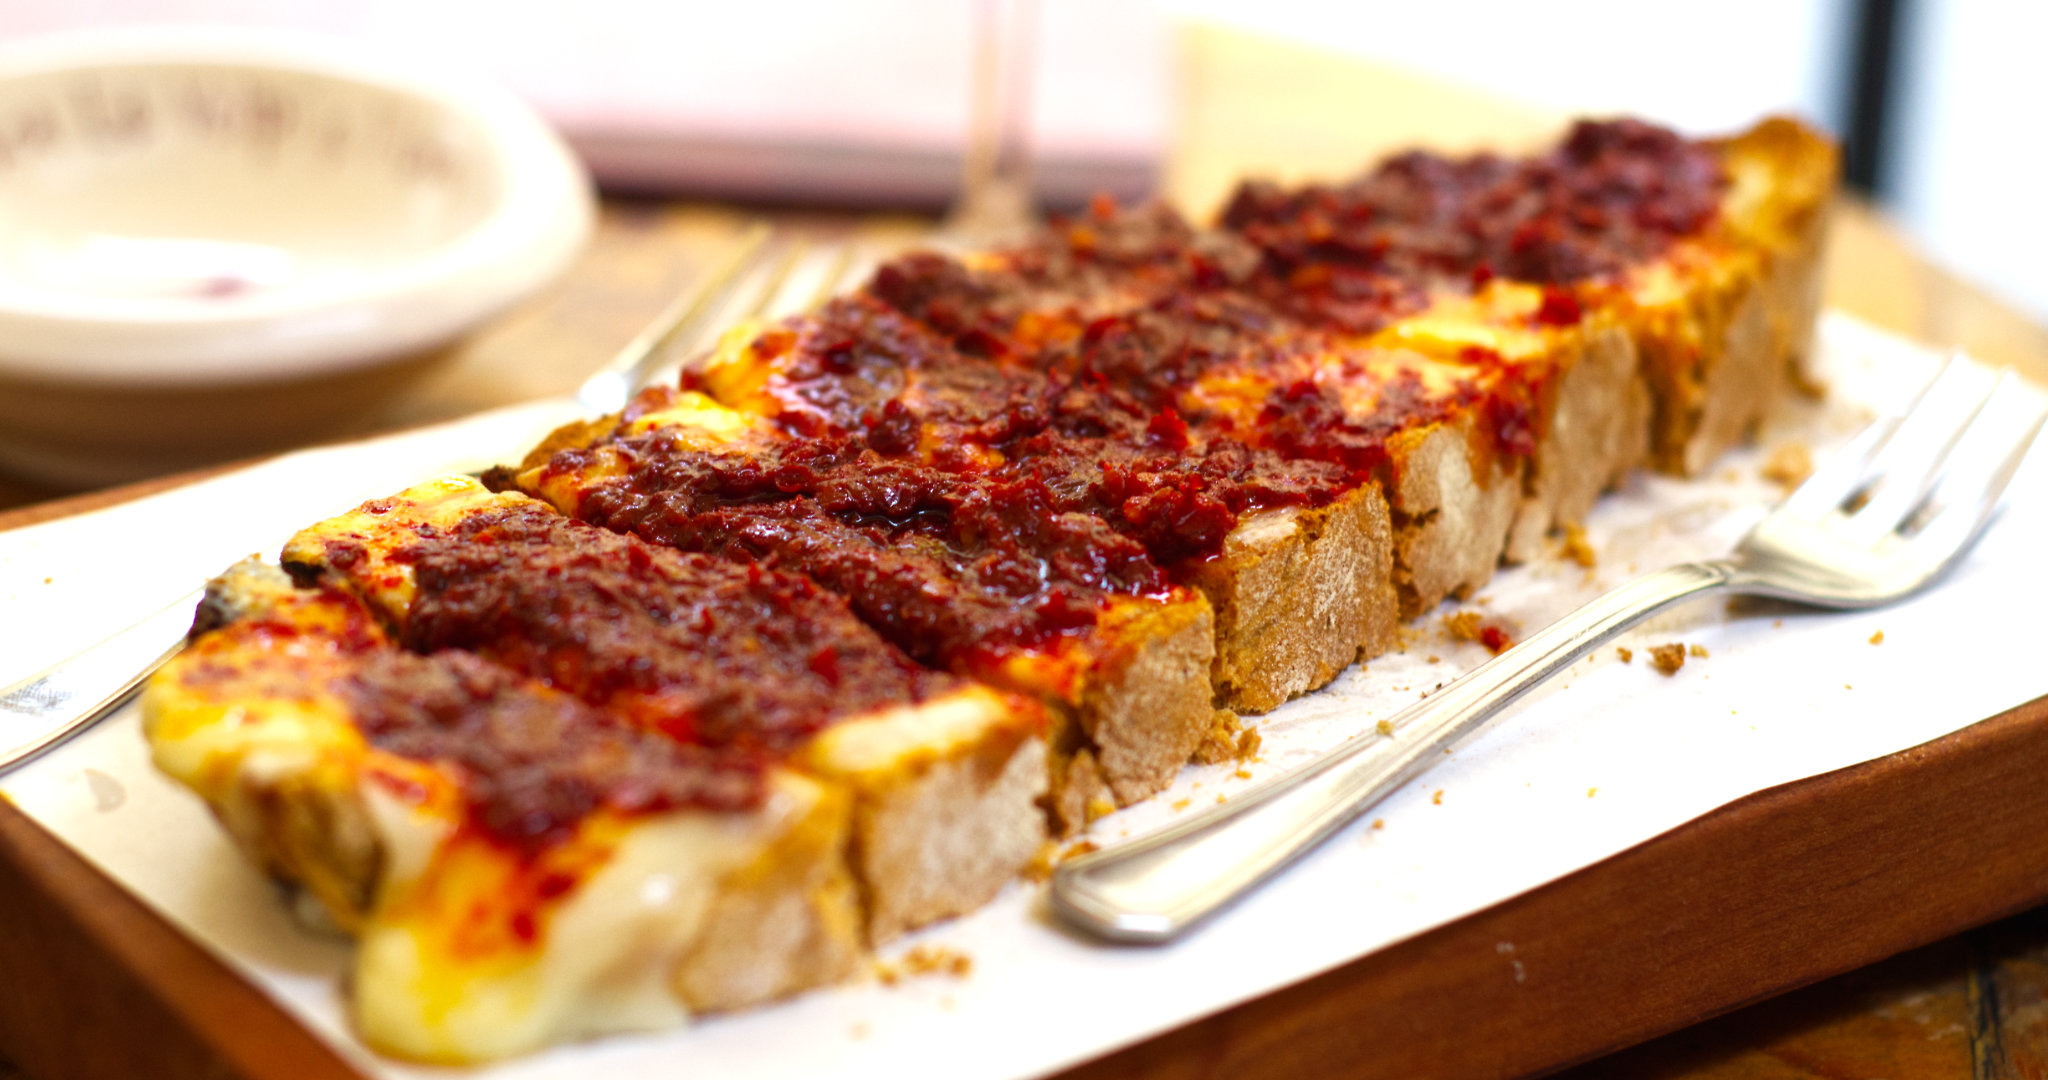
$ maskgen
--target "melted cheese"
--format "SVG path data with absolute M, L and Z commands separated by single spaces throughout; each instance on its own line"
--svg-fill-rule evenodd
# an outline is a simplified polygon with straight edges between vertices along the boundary
M 354 980 L 355 1018 L 365 1039 L 382 1050 L 414 1059 L 450 1063 L 496 1058 L 611 1032 L 665 1028 L 684 1022 L 690 1013 L 671 988 L 676 967 L 699 937 L 727 879 L 769 851 L 778 838 L 829 806 L 822 786 L 786 772 L 777 776 L 766 806 L 751 814 L 680 811 L 628 819 L 601 813 L 583 821 L 575 838 L 527 864 L 490 843 L 459 838 L 442 845 L 431 865 L 409 888 L 394 891 L 362 932 Z M 572 889 L 529 910 L 509 898 L 530 895 L 533 875 L 558 872 L 577 879 Z

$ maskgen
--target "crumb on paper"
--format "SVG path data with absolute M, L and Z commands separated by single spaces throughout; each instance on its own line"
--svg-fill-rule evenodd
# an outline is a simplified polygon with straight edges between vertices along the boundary
M 1585 530 L 1578 524 L 1567 524 L 1564 528 L 1562 554 L 1580 566 L 1586 568 L 1593 568 L 1597 561 L 1596 554 L 1587 537 Z
M 1211 725 L 1193 754 L 1195 761 L 1202 764 L 1221 764 L 1232 761 L 1244 762 L 1254 759 L 1262 741 L 1256 728 L 1247 727 L 1235 712 L 1225 709 L 1213 710 Z
M 1062 862 L 1097 851 L 1100 847 L 1091 841 L 1083 839 L 1075 842 L 1068 846 L 1058 857 L 1058 861 Z
M 1617 647 L 1616 651 L 1621 661 L 1626 664 L 1632 662 L 1634 654 L 1632 650 L 1626 647 Z
M 1426 656 L 1426 662 L 1430 664 L 1436 664 L 1440 662 L 1440 657 L 1434 654 Z
M 1373 820 L 1371 828 L 1375 830 L 1383 830 L 1385 826 L 1385 820 L 1381 818 Z
M 1442 805 L 1444 792 L 1443 789 L 1437 789 L 1432 796 L 1432 801 L 1433 805 Z
M 1233 776 L 1239 779 L 1250 779 L 1254 776 L 1248 769 L 1241 767 L 1234 771 Z
M 1496 655 L 1513 645 L 1512 638 L 1499 623 L 1483 619 L 1478 612 L 1461 611 L 1445 615 L 1441 622 L 1444 632 L 1454 640 L 1477 642 Z
M 1380 719 L 1375 725 L 1377 733 L 1383 736 L 1390 737 L 1394 734 L 1395 728 L 1389 719 Z
M 1868 643 L 1874 646 L 1883 644 L 1885 637 L 1884 630 L 1880 629 L 1874 632 L 1868 639 Z
M 1773 628 L 1783 628 L 1783 619 L 1775 619 L 1772 624 Z
M 1215 800 L 1217 804 L 1224 804 L 1227 800 L 1227 796 L 1223 793 L 1219 792 L 1216 796 Z
M 1853 686 L 1849 683 L 1845 683 L 1844 686 L 1845 690 L 1853 690 Z
M 1802 483 L 1811 475 L 1814 465 L 1811 450 L 1805 443 L 1794 440 L 1778 444 L 1769 453 L 1759 470 L 1759 476 L 1778 485 L 1788 492 Z
M 43 580 L 43 584 L 48 585 L 53 584 L 53 576 L 46 576 Z
M 1588 787 L 1586 794 L 1587 799 L 1593 798 L 1597 792 L 1597 787 Z
M 864 1040 L 869 1037 L 871 1030 L 870 1025 L 864 1021 L 856 1021 L 850 1026 L 849 1033 L 854 1040 Z
M 971 956 L 961 951 L 943 946 L 920 944 L 913 947 L 894 962 L 877 961 L 874 968 L 876 976 L 885 986 L 892 986 L 905 979 L 931 975 L 941 975 L 962 980 L 972 973 L 973 963 Z
M 1084 808 L 1084 816 L 1085 822 L 1090 824 L 1115 812 L 1115 806 L 1109 799 L 1098 796 L 1088 800 Z
M 1041 843 L 1033 857 L 1025 866 L 1021 872 L 1022 876 L 1031 882 L 1041 882 L 1049 880 L 1059 858 L 1059 849 L 1056 841 L 1048 840 Z
M 1684 666 L 1686 658 L 1686 648 L 1680 642 L 1649 647 L 1650 661 L 1654 669 L 1661 674 L 1668 676 L 1674 675 Z
M 1191 798 L 1182 798 L 1171 804 L 1170 809 L 1175 812 L 1185 811 L 1191 804 Z
M 1709 653 L 1705 646 L 1696 643 L 1688 645 L 1687 650 L 1689 655 L 1696 658 L 1709 658 Z

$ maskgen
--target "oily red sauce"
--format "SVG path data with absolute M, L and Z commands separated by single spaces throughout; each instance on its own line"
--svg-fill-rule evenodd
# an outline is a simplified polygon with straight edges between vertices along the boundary
M 978 470 L 949 471 L 909 458 L 886 458 L 851 437 L 796 437 L 749 455 L 682 451 L 657 436 L 612 443 L 627 465 L 625 476 L 591 485 L 580 498 L 578 515 L 600 525 L 690 552 L 704 552 L 799 573 L 844 596 L 859 617 L 918 660 L 949 667 L 973 667 L 975 657 L 1013 645 L 1034 646 L 1092 624 L 1111 595 L 1160 595 L 1170 584 L 1140 545 L 1092 517 L 1059 511 L 1055 495 L 1043 482 Z M 555 454 L 545 471 L 581 475 L 592 460 L 587 450 Z
M 1548 284 L 1536 321 L 1565 326 L 1583 315 L 1570 284 L 1643 258 L 1711 220 L 1724 182 L 1711 151 L 1644 124 L 1582 124 L 1558 150 L 1533 158 L 1405 156 L 1342 188 L 1244 188 L 1217 230 L 1197 229 L 1163 206 L 1121 210 L 1106 202 L 972 268 L 941 253 L 916 253 L 883 265 L 862 292 L 764 334 L 756 350 L 775 365 L 769 387 L 782 442 L 744 455 L 678 451 L 659 438 L 615 442 L 627 472 L 585 494 L 579 515 L 681 549 L 771 561 L 845 595 L 859 616 L 919 660 L 949 666 L 979 652 L 1035 644 L 1086 626 L 1109 596 L 1151 594 L 1219 551 L 1244 514 L 1270 507 L 1323 504 L 1359 484 L 1387 477 L 1389 440 L 1404 430 L 1455 415 L 1475 415 L 1498 453 L 1534 452 L 1534 393 L 1508 364 L 1475 361 L 1464 384 L 1430 392 L 1415 375 L 1374 372 L 1369 404 L 1345 404 L 1344 334 L 1374 329 L 1423 305 L 1431 291 L 1507 276 Z M 1190 390 L 1211 376 L 1238 377 L 1264 396 L 1256 410 L 1210 414 Z M 573 449 L 554 456 L 549 474 L 584 474 L 594 459 Z
M 1165 209 L 1149 207 L 1126 211 L 1099 205 L 1083 225 L 1057 226 L 1026 247 L 1003 255 L 999 267 L 971 270 L 951 259 L 926 252 L 885 265 L 868 288 L 872 296 L 941 335 L 963 335 L 1001 343 L 997 354 L 1066 390 L 1073 418 L 1061 430 L 1087 430 L 1121 446 L 1200 447 L 1226 442 L 1248 448 L 1255 487 L 1296 488 L 1299 498 L 1275 499 L 1225 491 L 1223 501 L 1238 505 L 1319 504 L 1369 477 L 1385 475 L 1388 439 L 1401 431 L 1476 409 L 1496 450 L 1510 455 L 1534 452 L 1527 405 L 1532 388 L 1515 385 L 1523 373 L 1494 356 L 1470 363 L 1463 384 L 1431 393 L 1412 372 L 1374 371 L 1326 325 L 1311 324 L 1260 293 L 1257 251 L 1195 233 Z M 1189 399 L 1189 389 L 1212 375 L 1267 386 L 1264 404 L 1253 417 L 1208 415 Z M 1542 311 L 1579 317 L 1576 299 L 1556 289 Z M 1078 332 L 1048 341 L 1027 332 L 1063 318 Z M 1344 405 L 1340 390 L 1371 384 L 1370 405 Z M 1114 250 L 1120 262 L 1106 266 L 1092 252 Z M 896 375 L 892 384 L 915 389 L 917 376 Z M 1070 234 L 1083 231 L 1094 248 L 1075 247 Z M 799 355 L 808 338 L 797 333 L 788 340 Z M 1336 468 L 1304 475 L 1307 462 Z M 919 401 L 908 411 L 932 413 Z M 1120 300 L 1104 310 L 1103 295 Z
M 1714 220 L 1728 182 L 1714 149 L 1653 125 L 1628 119 L 1577 123 L 1558 148 L 1524 159 L 1485 154 L 1454 158 L 1418 151 L 1396 156 L 1352 183 L 1285 188 L 1268 182 L 1249 182 L 1236 190 L 1221 222 L 1264 253 L 1258 291 L 1295 315 L 1353 330 L 1373 330 L 1416 309 L 1423 288 L 1482 284 L 1496 276 L 1540 284 L 1563 285 L 1613 275 L 1631 264 L 1659 256 L 1677 238 L 1699 232 Z M 1554 322 L 1565 313 L 1546 302 L 1546 311 Z
M 438 762 L 459 772 L 471 826 L 517 849 L 532 852 L 566 837 L 581 819 L 603 806 L 626 814 L 689 807 L 728 812 L 753 808 L 764 798 L 765 756 L 746 749 L 681 743 L 629 723 L 567 695 L 546 690 L 504 666 L 462 652 L 446 651 L 423 655 L 388 649 L 368 654 L 334 685 L 370 744 L 402 757 Z
M 941 333 L 870 297 L 850 297 L 781 330 L 771 391 L 782 407 L 775 418 L 796 447 L 844 440 L 864 444 L 868 458 L 840 456 L 841 476 L 918 474 L 924 483 L 960 488 L 1023 485 L 1054 512 L 1087 514 L 1142 546 L 1153 563 L 1171 573 L 1220 553 L 1224 538 L 1242 515 L 1259 509 L 1328 502 L 1382 460 L 1382 432 L 1367 436 L 1333 414 L 1319 417 L 1331 451 L 1320 455 L 1282 452 L 1251 428 L 1233 434 L 1200 413 L 1182 414 L 1175 404 L 1186 381 L 1259 348 L 1271 353 L 1277 346 L 1213 311 L 1144 310 L 1095 320 L 1066 347 L 1032 352 L 1001 338 L 994 356 L 972 355 Z M 944 309 L 967 310 L 947 297 L 977 287 L 952 260 L 920 254 L 884 268 L 882 277 Z M 1333 449 L 1348 434 L 1355 444 L 1356 454 Z M 1282 398 L 1281 412 L 1301 412 Z
M 925 700 L 953 687 L 949 677 L 925 670 L 860 624 L 843 600 L 801 577 L 662 548 L 566 519 L 535 503 L 476 512 L 447 530 L 426 530 L 398 556 L 412 563 L 418 592 L 398 637 L 407 648 L 424 654 L 456 649 L 477 654 L 678 741 L 779 755 L 792 751 L 835 718 Z

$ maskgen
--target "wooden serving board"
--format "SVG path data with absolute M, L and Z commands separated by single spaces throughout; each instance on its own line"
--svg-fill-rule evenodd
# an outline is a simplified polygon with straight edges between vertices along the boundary
M 2048 697 L 1883 759 L 1758 792 L 1584 870 L 1396 946 L 1069 1071 L 1064 1078 L 1514 1077 L 1561 1067 L 1945 937 L 2048 899 Z M 117 1078 L 292 1080 L 357 1076 L 332 1051 L 257 991 L 17 810 L 0 802 L 0 1051 L 38 1080 Z

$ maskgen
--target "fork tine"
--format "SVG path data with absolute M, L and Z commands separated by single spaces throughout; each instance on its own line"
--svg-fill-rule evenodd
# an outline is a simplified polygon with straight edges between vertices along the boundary
M 723 322 L 730 324 L 743 320 L 762 320 L 784 314 L 787 306 L 783 293 L 795 270 L 813 246 L 807 238 L 794 237 L 786 245 L 759 283 L 753 300 Z
M 1935 386 L 1951 373 L 1958 356 L 1952 352 L 1945 356 L 1935 374 L 1920 385 L 1905 406 L 1873 421 L 1839 451 L 1833 454 L 1785 500 L 1783 507 L 1807 516 L 1819 517 L 1839 507 L 1856 493 L 1873 473 L 1871 465 L 1890 443 L 1906 419 L 1927 400 Z
M 700 328 L 760 254 L 772 231 L 765 222 L 756 221 L 743 231 L 733 250 L 707 277 L 684 291 L 602 368 L 582 384 L 576 395 L 578 402 L 593 412 L 608 413 L 621 409 L 631 395 L 645 385 L 654 367 L 677 346 L 685 333 Z
M 856 258 L 856 250 L 851 242 L 841 244 L 803 308 L 807 311 L 814 311 L 821 307 L 835 295 L 843 281 L 848 277 Z
M 1988 469 L 1975 470 L 1973 475 L 1952 471 L 1929 495 L 1929 499 L 1940 503 L 1909 541 L 1911 549 L 1925 562 L 1943 567 L 1966 551 L 1983 531 L 1999 503 L 2000 496 L 2024 462 L 2048 421 L 2048 408 L 2036 409 L 2021 435 L 2012 441 L 2000 459 Z M 1952 486 L 1965 488 L 1951 496 L 1947 493 Z
M 1862 483 L 1869 463 L 1897 431 L 1903 420 L 1901 415 L 1879 417 L 1860 431 L 1840 450 L 1830 455 L 1783 503 L 1785 508 L 1810 517 L 1818 517 L 1840 506 Z
M 1960 420 L 1946 420 L 1921 404 L 1901 424 L 1901 433 L 1872 462 L 1867 501 L 1849 512 L 1850 533 L 1872 541 L 1895 530 L 1929 494 L 1945 462 L 1989 404 L 2014 378 L 2006 370 L 1972 400 Z

